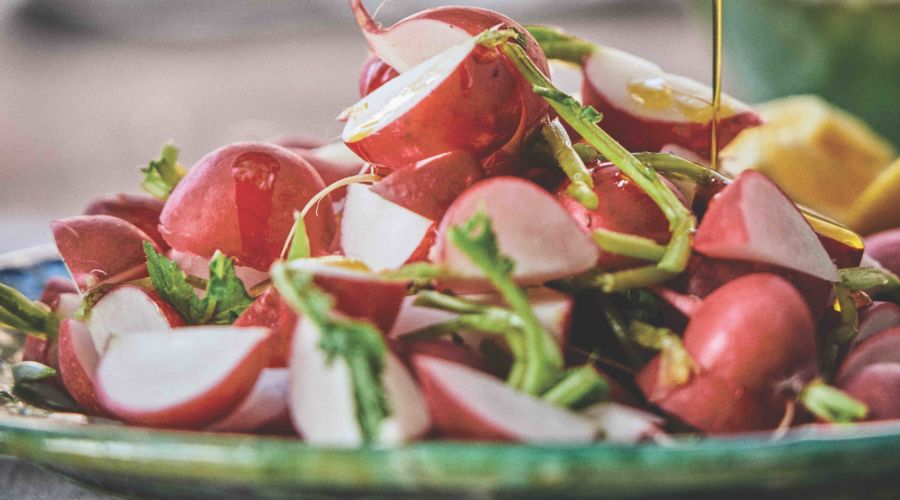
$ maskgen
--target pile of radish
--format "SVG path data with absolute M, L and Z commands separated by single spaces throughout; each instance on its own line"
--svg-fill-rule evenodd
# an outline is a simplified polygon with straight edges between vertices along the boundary
M 900 417 L 900 231 L 871 236 L 867 254 L 859 236 L 802 211 L 762 174 L 749 171 L 732 180 L 708 169 L 710 127 L 717 126 L 719 148 L 761 120 L 750 107 L 726 95 L 716 120 L 708 102 L 709 88 L 625 52 L 584 41 L 553 28 L 521 25 L 495 11 L 450 6 L 420 12 L 384 30 L 358 0 L 349 1 L 371 51 L 360 76 L 361 100 L 343 112 L 342 144 L 303 138 L 225 145 L 185 169 L 171 144 L 143 170 L 146 195 L 108 195 L 92 201 L 83 215 L 52 222 L 52 234 L 73 280 L 51 280 L 38 303 L 7 287 L 0 289 L 0 323 L 27 333 L 21 373 L 39 374 L 26 382 L 63 386 L 82 412 L 140 426 L 226 432 L 289 434 L 325 446 L 396 445 L 429 438 L 537 442 L 643 441 L 674 433 L 727 434 Z M 552 85 L 549 59 L 583 68 L 582 102 Z

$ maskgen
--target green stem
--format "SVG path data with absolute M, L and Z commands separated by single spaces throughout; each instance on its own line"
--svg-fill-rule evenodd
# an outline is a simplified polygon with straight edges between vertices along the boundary
M 566 33 L 560 29 L 555 27 L 539 25 L 526 25 L 525 27 L 538 42 L 547 58 L 564 61 L 581 66 L 587 57 L 594 52 L 596 48 L 595 44 Z
M 592 272 L 588 274 L 574 279 L 574 288 L 599 288 L 605 293 L 623 292 L 630 289 L 651 287 L 669 280 L 675 277 L 677 273 L 670 272 L 651 265 L 652 266 L 639 267 L 611 273 L 600 273 Z
M 830 340 L 839 345 L 843 345 L 849 343 L 856 337 L 859 327 L 859 317 L 855 301 L 849 288 L 840 284 L 834 284 L 834 290 L 840 309 L 841 324 L 836 329 L 831 332 Z
M 558 119 L 554 119 L 544 124 L 541 130 L 543 136 L 551 148 L 554 157 L 557 163 L 569 179 L 571 183 L 566 193 L 590 210 L 596 209 L 599 202 L 597 195 L 593 190 L 593 180 L 583 161 L 573 147 L 568 134 Z
M 0 324 L 33 335 L 43 338 L 55 338 L 58 333 L 58 327 L 59 321 L 55 314 L 44 304 L 32 301 L 15 289 L 0 283 Z
M 642 355 L 636 350 L 630 337 L 628 324 L 625 321 L 621 314 L 608 297 L 601 297 L 601 306 L 602 312 L 613 334 L 616 338 L 624 351 L 629 363 L 630 367 L 635 370 L 641 369 L 645 363 Z
M 592 365 L 584 365 L 569 370 L 559 382 L 544 393 L 542 398 L 549 403 L 566 408 L 581 407 L 603 401 L 607 396 L 609 389 L 607 382 Z
M 672 154 L 666 153 L 638 152 L 633 154 L 639 161 L 653 169 L 665 174 L 693 181 L 699 184 L 708 184 L 715 181 L 726 182 L 730 182 L 727 178 L 720 174 L 708 168 Z
M 608 230 L 600 228 L 593 231 L 593 238 L 603 250 L 620 255 L 632 257 L 653 262 L 658 262 L 665 253 L 665 247 L 648 238 Z
M 868 413 L 868 409 L 865 404 L 853 398 L 844 392 L 828 385 L 821 379 L 815 379 L 804 387 L 799 396 L 799 400 L 811 413 L 828 422 L 835 423 L 847 423 L 864 419 Z
M 646 348 L 659 351 L 661 357 L 659 370 L 660 384 L 664 386 L 677 386 L 688 382 L 696 369 L 696 363 L 687 351 L 680 337 L 674 332 L 668 328 L 656 327 L 640 321 L 632 321 L 629 327 L 629 336 L 636 344 Z

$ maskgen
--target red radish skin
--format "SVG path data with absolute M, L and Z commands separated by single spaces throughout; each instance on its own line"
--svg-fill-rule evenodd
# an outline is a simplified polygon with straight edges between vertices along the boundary
M 241 404 L 225 417 L 208 427 L 208 430 L 220 432 L 250 432 L 260 429 L 274 427 L 283 427 L 283 424 L 289 425 L 288 397 L 289 377 L 289 370 L 285 368 L 267 368 L 262 370 L 253 388 Z
M 99 361 L 99 357 L 89 330 L 84 323 L 70 319 L 60 322 L 59 337 L 59 369 L 62 380 L 70 396 L 87 412 L 94 415 L 101 415 L 105 414 L 95 389 L 96 372 Z
M 78 288 L 83 293 L 88 292 L 103 284 L 114 284 L 147 276 L 146 261 L 142 243 L 153 240 L 148 235 L 130 223 L 119 218 L 106 215 L 89 215 L 57 220 L 51 223 L 51 229 L 59 252 Z M 154 244 L 156 251 L 161 250 Z
M 439 221 L 454 200 L 469 187 L 484 177 L 484 171 L 476 158 L 466 151 L 452 151 L 418 162 L 414 165 L 396 170 L 373 186 L 372 190 L 382 197 L 434 221 Z
M 80 305 L 80 298 L 77 294 L 77 289 L 70 279 L 59 277 L 51 277 L 46 281 L 39 300 L 64 319 L 70 317 L 69 304 L 73 295 L 76 300 Z M 27 335 L 22 350 L 22 361 L 35 361 L 58 369 L 57 341 L 53 340 L 49 341 L 32 335 Z M 48 359 L 52 351 L 54 360 L 52 365 Z M 61 301 L 64 309 L 61 315 L 60 306 Z
M 345 178 L 367 172 L 368 168 L 361 159 L 341 142 L 325 144 L 319 147 L 309 149 L 297 148 L 289 148 L 294 152 L 310 163 L 310 164 L 322 178 L 326 186 L 330 185 Z M 329 193 L 332 202 L 337 203 L 344 199 L 346 195 L 346 188 L 342 187 Z
M 230 413 L 250 392 L 271 356 L 272 336 L 267 329 L 239 330 L 230 327 L 192 327 L 169 331 L 134 333 L 113 338 L 97 369 L 97 389 L 102 406 L 112 414 L 132 424 L 154 427 L 193 429 L 202 428 Z
M 600 47 L 585 60 L 582 90 L 584 104 L 592 106 L 603 114 L 603 128 L 630 151 L 660 151 L 664 146 L 674 145 L 687 149 L 705 159 L 710 158 L 710 136 L 712 109 L 708 98 L 713 94 L 708 87 L 686 78 L 665 73 L 655 64 L 624 52 L 607 47 Z M 748 106 L 728 96 L 724 96 L 717 129 L 717 146 L 720 150 L 729 144 L 742 130 L 760 125 L 762 119 Z M 640 82 L 646 82 L 645 90 L 640 89 Z
M 533 183 L 514 177 L 497 177 L 480 182 L 466 191 L 451 205 L 440 224 L 432 259 L 463 279 L 476 280 L 483 277 L 481 272 L 448 238 L 448 229 L 462 224 L 478 211 L 484 209 L 490 218 L 497 237 L 500 251 L 516 263 L 512 277 L 521 285 L 533 285 L 583 272 L 593 267 L 599 257 L 599 249 L 589 235 L 585 233 L 554 197 Z
M 813 230 L 797 208 L 777 186 L 761 173 L 754 171 L 745 171 L 731 184 L 720 192 L 711 202 L 697 230 L 694 241 L 694 250 L 709 257 L 760 262 L 776 265 L 808 274 L 832 282 L 839 281 L 837 269 Z
M 866 405 L 869 411 L 868 420 L 893 420 L 900 419 L 900 362 L 867 365 L 861 369 L 839 386 L 850 395 Z
M 889 302 L 876 301 L 871 305 L 859 311 L 859 325 L 858 332 L 851 344 L 851 349 L 878 333 L 893 328 L 900 327 L 900 307 L 893 303 Z
M 652 290 L 655 295 L 662 299 L 682 315 L 687 318 L 690 318 L 702 302 L 702 299 L 696 295 L 684 294 L 677 292 L 668 288 L 660 287 L 654 287 Z
M 895 327 L 878 333 L 861 342 L 852 348 L 841 365 L 835 378 L 837 385 L 841 386 L 868 366 L 885 363 L 900 364 L 900 327 Z
M 564 183 L 555 193 L 559 201 L 586 232 L 590 233 L 598 229 L 602 229 L 649 238 L 661 244 L 667 243 L 670 237 L 669 224 L 664 214 L 649 196 L 611 163 L 592 162 L 589 166 L 599 204 L 596 209 L 590 210 L 580 203 L 566 194 L 569 182 Z M 617 270 L 647 264 L 647 262 L 602 251 L 596 265 L 605 270 Z
M 709 295 L 693 314 L 684 335 L 684 347 L 697 365 L 699 373 L 685 384 L 674 388 L 660 383 L 658 359 L 639 373 L 637 381 L 645 395 L 655 404 L 701 430 L 714 433 L 733 432 L 768 428 L 779 421 L 788 402 L 810 381 L 818 375 L 816 339 L 813 320 L 804 299 L 792 285 L 776 275 L 760 273 L 745 276 L 730 282 Z M 696 401 L 703 401 L 715 395 L 717 403 L 698 405 Z
M 489 155 L 511 140 L 520 125 L 522 104 L 517 93 L 517 77 L 498 49 L 483 47 L 472 38 L 462 44 L 455 46 L 388 82 L 350 108 L 342 137 L 347 146 L 365 160 L 388 172 L 449 151 L 466 150 L 481 159 Z
M 164 205 L 162 201 L 146 195 L 119 193 L 113 193 L 96 198 L 90 202 L 84 211 L 84 215 L 107 215 L 120 218 L 132 224 L 148 235 L 159 248 L 167 250 L 168 246 L 159 231 L 159 219 Z
M 286 239 L 294 223 L 293 213 L 302 209 L 311 198 L 325 187 L 320 175 L 304 160 L 285 148 L 265 143 L 235 143 L 209 153 L 195 165 L 173 191 L 162 212 L 160 232 L 172 248 L 209 259 L 217 249 L 236 259 L 237 263 L 265 271 L 280 254 Z M 322 203 L 317 211 L 310 213 L 305 219 L 313 256 L 327 252 L 334 232 L 333 212 L 329 203 Z
M 261 327 L 270 329 L 274 334 L 272 354 L 267 366 L 271 368 L 286 367 L 290 356 L 290 346 L 298 318 L 292 309 L 283 301 L 275 288 L 271 286 L 257 298 L 237 319 L 232 325 L 236 327 Z
M 528 395 L 516 391 L 497 378 L 461 364 L 418 354 L 413 360 L 435 427 L 443 437 L 452 439 L 498 441 L 512 441 L 546 443 L 583 443 L 592 441 L 596 433 L 596 427 L 587 419 Z
M 376 55 L 370 55 L 364 63 L 360 74 L 359 83 L 359 93 L 360 97 L 364 97 L 399 75 L 397 71 Z
M 888 270 L 896 274 L 900 274 L 900 228 L 883 231 L 869 236 L 865 240 L 865 250 L 866 254 L 875 260 Z
M 109 291 L 93 306 L 87 321 L 97 351 L 104 354 L 111 335 L 125 335 L 138 332 L 167 330 L 184 324 L 183 320 L 176 310 L 155 292 L 131 285 L 121 285 Z
M 418 355 L 426 356 L 460 364 L 482 372 L 488 373 L 489 369 L 483 357 L 469 346 L 455 342 L 449 339 L 434 339 L 411 341 L 401 341 L 396 343 L 397 350 L 409 368 L 413 370 L 412 361 Z
M 310 150 L 324 146 L 329 143 L 326 138 L 314 135 L 304 134 L 290 134 L 273 137 L 268 142 L 293 150 Z
M 369 186 L 358 184 L 348 187 L 347 197 L 341 222 L 340 241 L 343 254 L 349 258 L 358 260 L 375 270 L 397 268 L 418 258 L 422 253 L 423 245 L 429 246 L 428 239 L 434 225 L 433 221 L 386 199 L 374 192 Z

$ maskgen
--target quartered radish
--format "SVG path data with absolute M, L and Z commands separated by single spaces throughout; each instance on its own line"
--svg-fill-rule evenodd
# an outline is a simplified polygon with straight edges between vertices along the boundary
M 162 212 L 160 232 L 173 249 L 210 259 L 216 250 L 236 259 L 237 264 L 265 271 L 280 254 L 294 222 L 294 212 L 302 210 L 308 201 L 325 187 L 321 177 L 306 161 L 286 148 L 266 143 L 235 143 L 216 150 L 206 155 L 193 167 L 172 192 Z M 304 218 L 313 255 L 327 253 L 334 233 L 334 221 L 330 204 L 324 203 Z
M 253 388 L 243 401 L 226 416 L 208 427 L 208 430 L 226 432 L 248 432 L 285 422 L 289 424 L 288 398 L 289 388 L 289 370 L 285 368 L 267 368 L 262 370 Z
M 491 219 L 501 253 L 511 258 L 515 263 L 513 278 L 522 285 L 537 284 L 583 272 L 593 267 L 599 257 L 599 249 L 589 235 L 585 233 L 554 197 L 533 183 L 514 177 L 498 177 L 482 181 L 466 191 L 453 203 L 440 223 L 436 244 L 432 252 L 432 260 L 463 279 L 478 279 L 484 277 L 478 267 L 462 252 L 449 241 L 447 234 L 450 228 L 462 224 L 479 210 L 484 210 Z
M 361 446 L 364 441 L 363 433 L 357 418 L 354 390 L 349 367 L 342 357 L 329 358 L 319 346 L 321 333 L 317 326 L 302 318 L 294 335 L 293 354 L 290 363 L 291 374 L 289 403 L 292 421 L 296 429 L 309 444 L 346 447 Z M 413 440 L 425 434 L 430 429 L 430 418 L 423 402 L 422 395 L 408 371 L 393 354 L 387 353 L 384 359 L 382 383 L 391 413 L 381 424 L 376 441 L 381 444 L 398 444 Z
M 584 103 L 592 106 L 603 114 L 602 128 L 631 151 L 660 151 L 664 146 L 673 144 L 691 151 L 703 158 L 709 158 L 713 108 L 710 98 L 712 91 L 706 86 L 690 79 L 666 73 L 656 64 L 620 50 L 601 46 L 585 59 L 582 91 Z M 717 146 L 720 150 L 734 139 L 741 130 L 761 124 L 761 119 L 749 106 L 727 95 L 723 95 L 717 130 Z
M 200 428 L 218 420 L 232 411 L 249 394 L 271 354 L 271 333 L 266 329 L 239 329 L 231 327 L 192 327 L 180 329 L 117 335 L 112 338 L 97 370 L 97 387 L 101 403 L 106 410 L 127 422 L 153 427 Z
M 745 171 L 731 184 L 720 192 L 712 201 L 697 230 L 694 241 L 694 249 L 700 253 L 711 257 L 752 261 L 772 264 L 802 272 L 832 282 L 839 281 L 836 267 L 814 232 L 797 208 L 778 187 L 762 174 L 754 171 Z
M 412 360 L 422 385 L 422 389 L 437 430 L 446 438 L 547 443 L 583 443 L 592 441 L 597 433 L 595 425 L 589 420 L 576 414 L 515 390 L 499 379 L 463 365 L 440 359 L 419 355 Z
M 189 275 L 195 276 L 204 279 L 209 279 L 209 269 L 210 259 L 189 253 L 173 249 L 169 251 L 167 256 L 178 264 L 182 271 Z M 247 266 L 235 265 L 234 267 L 236 276 L 241 280 L 247 290 L 269 279 L 269 274 L 267 270 L 263 271 Z
M 421 306 L 415 304 L 416 296 L 407 296 L 402 301 L 394 324 L 388 334 L 388 338 L 394 338 L 398 339 L 407 334 L 420 329 L 453 319 L 457 314 L 429 307 Z
M 82 292 L 88 292 L 103 284 L 114 284 L 147 276 L 146 260 L 143 248 L 144 241 L 152 242 L 152 238 L 132 224 L 119 218 L 106 215 L 89 215 L 57 220 L 51 223 L 51 229 L 59 252 L 78 288 Z
M 891 302 L 876 301 L 868 307 L 859 311 L 859 323 L 858 332 L 851 345 L 851 349 L 874 335 L 883 331 L 900 326 L 900 307 Z
M 369 186 L 356 184 L 349 186 L 340 229 L 341 249 L 346 257 L 361 261 L 374 270 L 397 268 L 427 252 L 433 221 L 382 197 L 373 191 Z
M 254 301 L 232 324 L 236 327 L 261 327 L 270 329 L 274 337 L 272 355 L 268 363 L 268 367 L 286 367 L 290 356 L 290 348 L 298 317 L 294 312 L 282 299 L 274 287 L 270 287 L 258 297 Z
M 62 380 L 67 390 L 74 400 L 87 412 L 93 414 L 100 414 L 104 413 L 95 389 L 97 367 L 99 363 L 99 355 L 96 349 L 90 332 L 84 323 L 71 319 L 60 322 L 59 337 L 59 367 Z
M 159 231 L 159 218 L 163 208 L 163 202 L 150 196 L 124 193 L 115 193 L 94 198 L 84 210 L 84 215 L 108 215 L 122 219 L 132 224 L 150 236 L 159 248 L 166 250 L 168 246 Z
M 366 59 L 361 70 L 359 78 L 359 93 L 360 97 L 364 97 L 394 78 L 400 73 L 379 57 L 373 54 Z
M 167 330 L 182 325 L 183 321 L 177 311 L 156 293 L 136 286 L 122 285 L 113 289 L 103 296 L 91 309 L 87 322 L 96 348 L 101 354 L 106 351 L 108 342 L 112 335 L 125 335 L 138 332 Z
M 81 297 L 71 280 L 60 277 L 50 277 L 44 285 L 39 301 L 49 307 L 60 320 L 73 318 L 76 311 L 80 308 L 82 301 Z M 22 361 L 35 361 L 59 369 L 58 343 L 57 339 L 48 339 L 27 335 L 22 350 Z
M 470 346 L 462 343 L 458 343 L 450 339 L 444 338 L 395 342 L 396 346 L 395 351 L 401 356 L 408 367 L 412 369 L 412 360 L 417 356 L 422 355 L 461 364 L 482 372 L 489 372 L 489 368 L 484 358 Z
M 600 430 L 603 440 L 616 443 L 637 443 L 664 434 L 662 430 L 665 421 L 658 416 L 642 410 L 618 403 L 608 402 L 593 405 L 579 412 L 583 416 L 593 421 Z

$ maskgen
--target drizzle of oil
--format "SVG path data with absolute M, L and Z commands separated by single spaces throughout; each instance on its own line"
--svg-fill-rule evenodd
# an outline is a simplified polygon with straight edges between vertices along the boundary
M 723 6 L 722 0 L 713 0 L 713 55 L 712 78 L 712 112 L 710 132 L 710 166 L 712 170 L 718 171 L 719 167 L 718 154 L 718 126 L 721 107 L 722 67 L 722 28 Z
M 815 232 L 844 244 L 849 247 L 861 251 L 864 247 L 864 241 L 860 235 L 849 229 L 807 210 L 803 210 L 803 214 Z
M 685 117 L 689 120 L 696 123 L 709 123 L 713 118 L 714 112 L 712 103 L 706 99 L 677 90 L 667 81 L 665 77 L 660 75 L 634 79 L 628 82 L 627 87 L 631 99 L 635 102 L 649 110 L 659 110 L 674 107 Z M 731 109 L 726 109 L 720 106 L 719 111 L 719 116 L 732 113 Z

